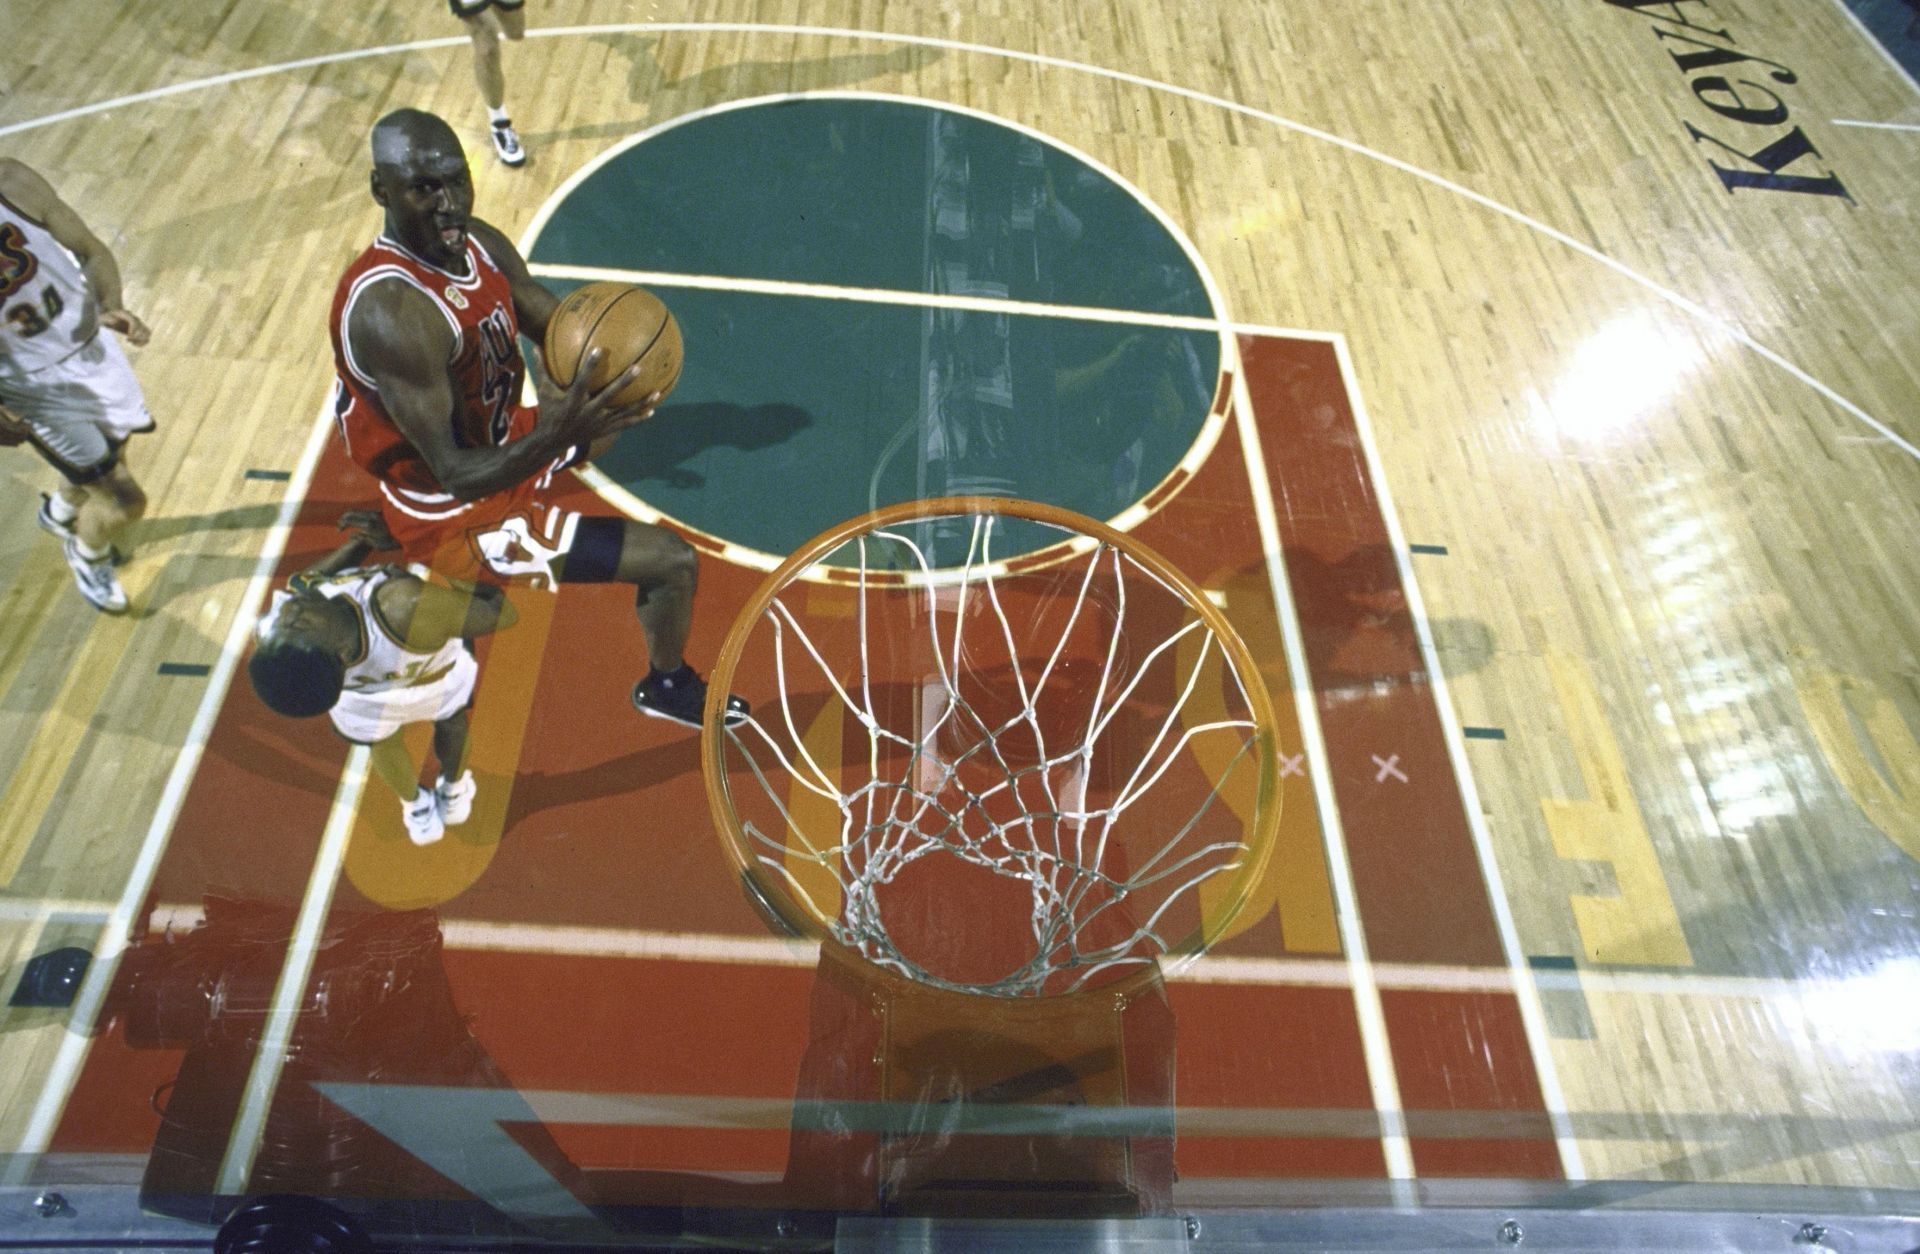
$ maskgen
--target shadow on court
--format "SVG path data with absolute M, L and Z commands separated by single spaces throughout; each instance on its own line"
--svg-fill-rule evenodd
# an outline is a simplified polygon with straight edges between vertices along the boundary
M 709 448 L 730 447 L 749 451 L 769 448 L 787 441 L 815 422 L 806 410 L 790 404 L 769 404 L 747 407 L 724 402 L 702 402 L 664 406 L 644 426 L 634 429 L 604 464 L 623 473 L 620 477 L 641 481 L 658 481 L 683 490 L 704 487 L 707 477 L 688 466 L 700 454 Z

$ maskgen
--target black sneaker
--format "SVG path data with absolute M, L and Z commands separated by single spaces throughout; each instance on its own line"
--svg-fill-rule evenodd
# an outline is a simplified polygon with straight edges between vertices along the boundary
M 678 672 L 669 673 L 651 672 L 633 687 L 631 699 L 635 708 L 643 714 L 697 728 L 702 727 L 708 684 L 688 667 L 683 666 Z M 750 714 L 748 703 L 739 697 L 729 695 L 725 719 L 729 727 L 744 721 Z

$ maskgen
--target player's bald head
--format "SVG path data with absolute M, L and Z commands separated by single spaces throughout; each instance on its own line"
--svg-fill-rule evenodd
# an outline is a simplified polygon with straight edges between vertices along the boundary
M 437 115 L 413 108 L 402 108 L 385 115 L 373 127 L 370 139 L 374 170 L 404 168 L 429 153 L 464 155 L 458 139 L 451 127 Z

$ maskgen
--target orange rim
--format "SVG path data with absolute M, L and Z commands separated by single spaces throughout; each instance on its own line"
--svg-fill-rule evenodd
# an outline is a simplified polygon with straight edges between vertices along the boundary
M 749 637 L 779 593 L 828 553 L 860 535 L 908 521 L 937 517 L 989 514 L 1038 522 L 1077 533 L 1119 550 L 1174 589 L 1201 616 L 1228 657 L 1251 707 L 1259 772 L 1253 821 L 1246 842 L 1251 853 L 1235 876 L 1222 911 L 1180 945 L 1168 947 L 1168 958 L 1192 958 L 1204 953 L 1212 938 L 1224 932 L 1244 909 L 1271 856 L 1281 816 L 1274 708 L 1254 657 L 1224 615 L 1189 577 L 1140 541 L 1097 520 L 1054 506 L 1013 497 L 957 496 L 899 503 L 874 510 L 829 528 L 801 546 L 763 580 L 728 632 L 712 671 L 702 733 L 702 769 L 712 817 L 729 854 L 771 907 L 799 933 L 820 940 L 832 939 L 829 922 L 799 905 L 760 865 L 733 804 L 730 781 L 724 767 L 724 705 Z M 1012 572 L 1055 563 L 1058 556 L 1043 562 L 1017 559 L 995 565 Z M 1131 976 L 1096 991 L 1116 992 L 1136 981 Z

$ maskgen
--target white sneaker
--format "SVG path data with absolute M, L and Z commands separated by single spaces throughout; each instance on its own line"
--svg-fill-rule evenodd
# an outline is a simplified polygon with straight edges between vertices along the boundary
M 525 151 L 516 132 L 509 122 L 494 122 L 491 127 L 492 142 L 499 160 L 504 164 L 511 167 L 518 167 L 526 161 Z
M 466 770 L 456 781 L 450 782 L 443 776 L 438 779 L 434 794 L 438 813 L 445 826 L 457 826 L 465 822 L 470 816 L 476 786 L 471 770 Z
M 437 793 L 422 787 L 413 800 L 403 802 L 403 815 L 409 839 L 417 846 L 425 846 L 439 841 L 444 835 L 445 828 L 438 809 Z
M 68 536 L 63 541 L 64 554 L 81 593 L 90 603 L 103 612 L 117 614 L 125 612 L 129 604 L 127 597 L 115 574 L 110 558 L 90 559 L 80 552 L 78 537 Z

